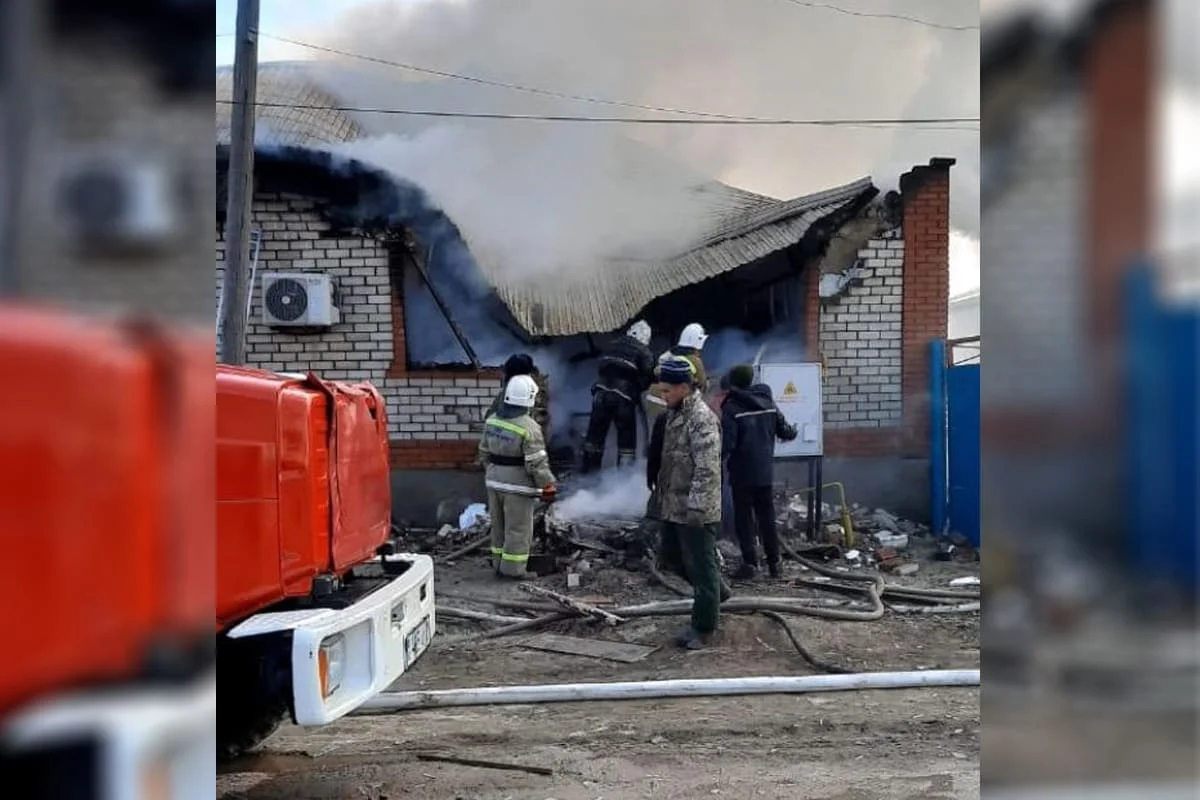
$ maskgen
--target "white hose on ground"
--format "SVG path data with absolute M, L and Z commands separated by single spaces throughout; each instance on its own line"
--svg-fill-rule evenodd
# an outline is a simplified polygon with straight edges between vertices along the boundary
M 683 679 L 656 681 L 533 685 L 387 693 L 383 693 L 367 700 L 356 712 L 389 712 L 448 707 L 566 702 L 634 700 L 667 698 L 809 693 L 882 689 L 979 686 L 980 669 L 885 672 L 821 675 L 703 679 Z

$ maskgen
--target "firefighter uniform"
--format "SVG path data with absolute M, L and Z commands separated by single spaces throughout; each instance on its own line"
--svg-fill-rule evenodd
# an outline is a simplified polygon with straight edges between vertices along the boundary
M 486 466 L 485 478 L 491 519 L 491 553 L 500 575 L 517 578 L 524 577 L 532 543 L 534 512 L 539 499 L 553 500 L 556 492 L 555 479 L 550 469 L 542 429 L 530 414 L 537 385 L 527 376 L 517 376 L 510 380 L 502 407 L 486 419 L 479 445 L 479 458 Z M 514 383 L 523 393 L 514 392 Z
M 600 359 L 597 382 L 593 385 L 591 411 L 582 454 L 582 473 L 591 473 L 601 468 L 609 427 L 615 427 L 617 436 L 617 467 L 633 464 L 637 457 L 637 422 L 638 406 L 643 393 L 649 390 L 655 367 L 655 361 L 647 345 L 651 336 L 651 328 L 643 321 L 638 321 L 625 335 L 608 346 Z

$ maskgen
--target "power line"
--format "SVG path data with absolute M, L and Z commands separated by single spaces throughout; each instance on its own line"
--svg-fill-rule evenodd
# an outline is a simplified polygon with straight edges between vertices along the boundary
M 790 120 L 727 114 L 652 105 L 567 93 L 531 86 L 488 79 L 470 75 L 439 70 L 367 55 L 260 32 L 260 36 L 284 43 L 414 72 L 483 85 L 514 90 L 561 99 L 665 113 L 680 114 L 740 124 L 802 124 Z M 367 113 L 389 113 L 389 110 L 369 109 L 350 109 Z M 545 117 L 546 121 L 569 121 L 565 119 Z M 507 118 L 527 118 L 523 115 L 503 115 Z M 528 114 L 528 118 L 543 118 Z M 977 122 L 978 118 L 965 121 Z M 597 119 L 594 121 L 610 121 L 605 119 Z
M 542 88 L 444 71 L 323 46 L 265 33 L 259 35 L 280 42 L 355 59 L 419 73 L 483 85 L 520 91 L 544 96 L 596 104 L 615 106 L 665 113 L 683 114 L 717 119 L 769 121 L 764 118 L 749 117 L 643 104 L 561 92 Z
M 677 125 L 805 126 L 822 127 L 873 127 L 946 126 L 981 122 L 978 117 L 917 118 L 905 119 L 775 119 L 743 118 L 706 118 L 592 117 L 577 115 L 546 115 L 422 110 L 266 102 L 256 102 L 255 106 L 261 108 L 283 108 L 301 110 L 332 111 L 407 116 L 500 120 L 593 123 Z M 218 104 L 237 106 L 238 101 L 219 99 Z M 968 127 L 947 127 L 951 130 L 976 130 Z
M 785 0 L 795 5 L 808 8 L 824 10 L 856 17 L 890 19 L 937 29 L 953 31 L 976 31 L 980 29 L 980 25 L 955 25 L 935 22 L 905 15 L 880 12 L 870 12 L 850 9 L 828 3 L 812 2 L 808 0 Z

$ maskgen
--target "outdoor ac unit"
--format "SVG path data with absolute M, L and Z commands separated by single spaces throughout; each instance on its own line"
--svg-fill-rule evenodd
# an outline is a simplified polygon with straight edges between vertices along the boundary
M 329 275 L 318 273 L 265 273 L 262 278 L 262 322 L 269 327 L 328 327 L 340 322 L 340 314 L 335 302 L 333 282 Z

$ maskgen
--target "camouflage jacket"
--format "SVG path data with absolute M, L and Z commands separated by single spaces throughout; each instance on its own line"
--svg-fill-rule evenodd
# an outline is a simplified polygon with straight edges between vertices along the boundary
M 538 387 L 538 393 L 535 399 L 535 404 L 530 414 L 544 432 L 549 432 L 549 408 L 548 384 L 546 376 L 539 372 L 535 372 L 532 376 Z M 484 419 L 494 414 L 502 407 L 505 389 L 503 385 L 484 414 Z
M 677 524 L 702 525 L 720 522 L 722 513 L 721 438 L 718 420 L 699 392 L 694 392 L 683 401 L 679 409 L 668 412 L 665 425 L 662 458 L 656 489 L 659 519 Z

